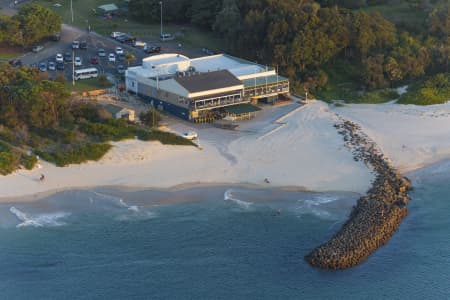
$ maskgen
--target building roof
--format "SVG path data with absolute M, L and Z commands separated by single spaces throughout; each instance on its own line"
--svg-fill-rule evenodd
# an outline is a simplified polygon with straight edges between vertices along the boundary
M 260 65 L 256 63 L 224 54 L 219 54 L 217 55 L 207 56 L 191 59 L 191 64 L 196 70 L 200 72 L 204 72 L 227 69 L 234 75 L 238 77 L 248 75 L 256 74 L 264 72 L 268 70 L 265 66 Z
M 105 104 L 105 109 L 110 112 L 110 113 L 114 115 L 121 111 L 125 109 L 128 110 L 128 109 L 118 106 L 111 104 L 107 104 L 106 106 Z
M 240 105 L 229 106 L 224 108 L 226 112 L 231 114 L 238 115 L 246 113 L 256 112 L 262 109 L 258 107 L 250 104 L 238 104 Z
M 105 12 L 110 12 L 118 10 L 118 7 L 114 4 L 110 3 L 112 4 L 107 4 L 99 6 L 98 5 L 98 9 L 100 9 L 104 11 Z
M 227 70 L 220 70 L 218 71 L 203 73 L 195 75 L 180 77 L 175 77 L 174 79 L 189 92 L 192 93 L 200 92 L 210 90 L 220 89 L 235 86 L 242 86 L 242 82 Z

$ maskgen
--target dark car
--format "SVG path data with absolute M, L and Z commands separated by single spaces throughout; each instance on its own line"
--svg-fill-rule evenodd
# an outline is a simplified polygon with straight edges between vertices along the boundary
M 124 74 L 125 72 L 125 67 L 122 65 L 118 65 L 117 68 L 117 73 L 120 74 Z
M 79 50 L 80 49 L 86 50 L 88 48 L 87 43 L 86 41 L 81 41 L 79 46 Z
M 70 52 L 66 52 L 64 55 L 64 61 L 68 62 L 72 62 L 72 53 Z
M 144 52 L 147 53 L 160 53 L 161 51 L 161 47 L 159 46 L 146 46 L 148 47 L 144 48 Z
M 13 59 L 9 61 L 9 63 L 11 66 L 18 67 L 22 65 L 22 63 L 20 59 Z
M 97 65 L 99 62 L 98 57 L 95 56 L 91 58 L 90 63 L 94 65 Z
M 124 61 L 126 59 L 125 54 L 121 53 L 123 54 L 118 54 L 117 56 L 117 60 L 120 61 Z
M 47 71 L 47 64 L 45 62 L 41 62 L 38 67 L 39 71 L 43 72 Z
M 127 43 L 132 44 L 136 41 L 136 37 L 131 36 L 127 34 L 123 34 L 125 35 L 120 35 L 120 36 L 116 38 L 116 40 L 122 43 Z
M 60 33 L 56 33 L 52 35 L 50 35 L 49 39 L 52 41 L 59 41 L 61 37 L 61 34 Z
M 62 62 L 57 62 L 56 65 L 56 69 L 59 70 L 64 70 L 64 63 Z

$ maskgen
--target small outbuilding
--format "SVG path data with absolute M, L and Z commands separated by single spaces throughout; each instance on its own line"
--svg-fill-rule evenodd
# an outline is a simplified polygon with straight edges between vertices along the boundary
M 112 4 L 107 4 L 99 6 L 98 5 L 98 10 L 103 14 L 108 14 L 113 13 L 119 10 L 119 9 L 115 4 L 111 3 Z
M 126 108 L 111 104 L 107 104 L 105 107 L 106 110 L 111 113 L 112 117 L 116 119 L 121 119 L 121 118 L 125 119 L 129 121 L 135 121 L 135 111 L 132 109 Z

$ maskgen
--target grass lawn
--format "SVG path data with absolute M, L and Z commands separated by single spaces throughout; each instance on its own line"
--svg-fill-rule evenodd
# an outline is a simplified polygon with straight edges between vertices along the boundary
M 22 55 L 23 54 L 19 49 L 10 47 L 0 47 L 0 62 L 4 61 L 8 61 L 12 59 L 16 58 Z
M 403 0 L 396 0 L 388 4 L 375 6 L 371 6 L 361 9 L 362 11 L 369 12 L 378 12 L 382 14 L 385 18 L 395 24 L 411 28 L 421 29 L 422 26 L 424 26 L 427 16 L 427 12 L 418 9 L 411 6 L 410 4 Z
M 71 91 L 76 92 L 81 92 L 99 89 L 111 88 L 112 84 L 108 84 L 107 86 L 101 85 L 97 76 L 97 78 L 86 79 L 75 81 L 75 85 L 72 84 L 72 81 L 66 81 L 64 85 L 65 85 L 65 87 Z
M 144 24 L 129 19 L 126 15 L 107 20 L 100 16 L 95 15 L 94 10 L 100 5 L 111 3 L 111 1 L 105 0 L 73 0 L 74 21 L 73 25 L 83 29 L 87 29 L 89 24 L 91 30 L 104 35 L 109 36 L 112 31 L 118 31 L 128 33 L 142 39 L 159 40 L 160 30 L 160 20 L 154 20 L 154 24 Z M 212 33 L 201 30 L 195 27 L 169 24 L 164 24 L 164 32 L 172 34 L 176 36 L 178 41 L 184 45 L 195 47 L 207 47 L 213 49 L 222 49 L 221 40 L 214 37 Z M 70 5 L 70 0 L 50 1 L 42 0 L 38 0 L 34 2 L 50 8 L 62 17 L 63 23 L 72 24 Z M 63 6 L 57 8 L 52 5 L 57 2 Z M 121 0 L 115 3 L 119 6 L 125 3 Z

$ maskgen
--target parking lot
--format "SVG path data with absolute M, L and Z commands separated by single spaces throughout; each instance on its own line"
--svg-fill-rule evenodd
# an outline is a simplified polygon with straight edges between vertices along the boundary
M 149 56 L 141 49 L 132 47 L 131 45 L 120 43 L 111 38 L 101 36 L 94 33 L 90 33 L 68 26 L 64 26 L 61 36 L 61 40 L 57 42 L 48 42 L 44 44 L 44 49 L 36 53 L 30 53 L 21 58 L 23 64 L 39 67 L 40 65 L 44 65 L 48 68 L 48 62 L 56 62 L 56 56 L 59 52 L 64 58 L 64 70 L 47 70 L 50 79 L 54 79 L 57 75 L 63 73 L 68 80 L 72 80 L 72 66 L 75 70 L 93 67 L 97 68 L 100 74 L 111 76 L 118 74 L 118 66 L 128 67 L 128 63 L 125 59 L 125 53 L 132 53 L 136 59 L 130 62 L 130 66 L 141 64 L 142 58 Z M 73 50 L 72 43 L 72 41 L 87 42 L 87 49 L 78 48 Z M 116 47 L 123 49 L 123 55 L 117 55 L 116 51 Z M 82 64 L 76 65 L 72 58 L 80 58 Z M 104 49 L 106 56 L 99 56 L 99 49 Z M 111 53 L 116 59 L 112 62 L 108 57 Z

